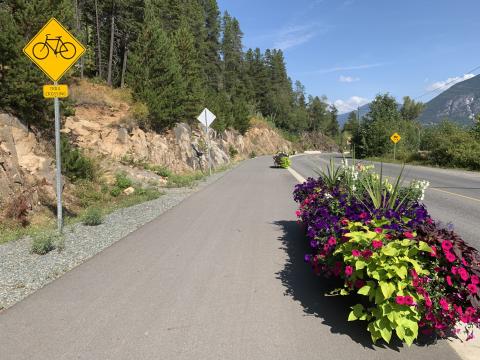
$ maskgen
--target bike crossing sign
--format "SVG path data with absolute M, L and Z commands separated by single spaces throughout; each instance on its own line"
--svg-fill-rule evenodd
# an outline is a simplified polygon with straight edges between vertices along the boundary
M 23 49 L 24 53 L 54 82 L 58 81 L 75 63 L 85 52 L 85 47 L 67 30 L 54 18 L 51 18 L 45 25 L 30 41 Z
M 390 138 L 393 143 L 396 144 L 401 140 L 401 136 L 397 133 L 394 133 Z

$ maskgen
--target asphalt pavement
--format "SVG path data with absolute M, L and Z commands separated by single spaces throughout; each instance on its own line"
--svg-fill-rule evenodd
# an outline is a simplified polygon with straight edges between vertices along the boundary
M 461 170 L 445 169 L 406 165 L 403 174 L 405 184 L 414 179 L 427 180 L 431 183 L 426 193 L 424 202 L 430 214 L 436 219 L 441 221 L 444 226 L 449 226 L 470 244 L 480 250 L 480 173 Z M 333 158 L 336 164 L 340 164 L 343 157 L 339 154 L 315 154 L 313 155 L 302 155 L 292 158 L 292 168 L 305 178 L 312 177 L 318 177 L 317 173 L 319 169 L 324 168 Z M 382 165 L 384 175 L 394 178 L 400 174 L 402 165 L 387 163 L 374 163 L 378 172 Z
M 346 322 L 352 299 L 323 296 L 333 285 L 313 275 L 302 259 L 307 246 L 303 232 L 295 221 L 296 204 L 292 201 L 292 191 L 296 181 L 287 170 L 271 168 L 271 157 L 261 157 L 243 163 L 212 184 L 88 261 L 0 314 L 0 359 L 89 359 L 253 359 L 330 359 L 362 359 L 457 360 L 457 354 L 443 341 L 430 345 L 406 347 L 399 343 L 372 345 L 364 322 Z M 295 158 L 294 167 L 302 160 Z

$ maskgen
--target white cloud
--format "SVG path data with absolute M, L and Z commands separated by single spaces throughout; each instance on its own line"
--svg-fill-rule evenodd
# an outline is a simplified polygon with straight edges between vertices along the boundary
M 429 91 L 440 90 L 446 90 L 452 86 L 458 83 L 469 79 L 474 77 L 476 75 L 472 74 L 465 74 L 462 76 L 460 76 L 449 78 L 443 81 L 438 81 L 431 84 L 425 89 Z
M 339 78 L 339 80 L 340 82 L 349 83 L 355 82 L 360 80 L 360 78 L 356 77 L 347 76 L 341 75 Z
M 299 25 L 295 25 L 283 28 L 276 34 L 276 38 L 274 44 L 274 48 L 285 50 L 306 43 L 319 34 L 327 31 L 328 27 L 319 25 L 318 23 L 311 23 L 313 24 Z
M 321 74 L 337 72 L 344 71 L 358 70 L 367 69 L 384 66 L 386 64 L 382 63 L 373 63 L 369 64 L 364 64 L 347 66 L 343 66 L 328 68 L 311 71 L 305 73 L 312 74 Z
M 353 96 L 346 100 L 339 99 L 333 102 L 333 104 L 338 110 L 339 114 L 346 113 L 357 110 L 357 108 L 369 103 L 369 100 L 365 98 L 358 96 Z

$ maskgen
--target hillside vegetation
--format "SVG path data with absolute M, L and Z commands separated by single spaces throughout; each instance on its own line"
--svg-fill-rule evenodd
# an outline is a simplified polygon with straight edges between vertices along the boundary
M 160 132 L 182 122 L 191 124 L 205 106 L 218 115 L 213 127 L 217 130 L 232 128 L 245 133 L 250 126 L 249 118 L 258 113 L 283 130 L 294 133 L 316 130 L 330 136 L 338 135 L 337 110 L 329 105 L 326 98 L 307 95 L 301 82 L 294 82 L 288 77 L 283 51 L 274 49 L 253 49 L 243 50 L 242 33 L 238 20 L 227 12 L 221 15 L 216 0 L 54 0 L 5 0 L 0 5 L 0 108 L 16 115 L 24 122 L 37 127 L 49 127 L 52 108 L 51 103 L 42 98 L 41 87 L 48 80 L 22 53 L 22 48 L 50 17 L 54 16 L 75 34 L 87 48 L 86 54 L 68 75 L 83 78 L 91 78 L 115 88 L 130 87 L 139 112 L 139 125 Z M 71 78 L 67 77 L 63 81 L 70 82 Z

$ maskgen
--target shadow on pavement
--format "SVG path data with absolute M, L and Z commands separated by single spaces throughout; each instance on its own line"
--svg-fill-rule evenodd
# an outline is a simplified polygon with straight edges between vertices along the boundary
M 283 229 L 283 234 L 279 239 L 282 243 L 282 249 L 287 253 L 288 258 L 283 270 L 276 274 L 286 288 L 285 295 L 300 303 L 305 313 L 320 318 L 323 324 L 329 326 L 332 333 L 344 334 L 349 336 L 354 341 L 369 349 L 385 348 L 398 351 L 404 346 L 399 339 L 393 338 L 390 344 L 378 341 L 373 347 L 370 335 L 366 329 L 366 322 L 360 321 L 347 322 L 347 318 L 352 305 L 360 302 L 358 297 L 352 296 L 326 296 L 328 292 L 342 285 L 337 281 L 323 278 L 315 275 L 308 264 L 304 263 L 304 255 L 310 250 L 301 227 L 294 221 L 280 221 L 273 223 Z M 416 345 L 427 345 L 424 343 Z

